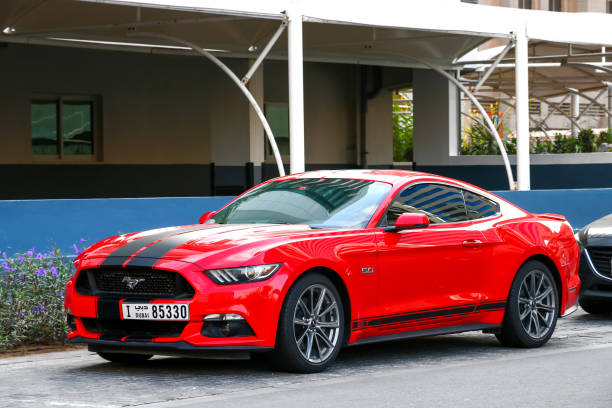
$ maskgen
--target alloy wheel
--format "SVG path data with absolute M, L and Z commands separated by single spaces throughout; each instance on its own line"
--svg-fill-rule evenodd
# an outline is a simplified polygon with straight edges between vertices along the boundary
M 518 304 L 519 318 L 526 333 L 532 338 L 539 339 L 547 335 L 551 329 L 555 318 L 556 308 L 556 297 L 554 288 L 554 284 L 546 273 L 538 269 L 534 269 L 527 274 L 520 285 L 518 300 Z
M 298 349 L 306 360 L 312 363 L 321 363 L 328 359 L 336 347 L 340 331 L 340 319 L 338 303 L 333 292 L 321 284 L 314 284 L 307 287 L 301 294 L 295 308 L 293 321 L 294 337 Z

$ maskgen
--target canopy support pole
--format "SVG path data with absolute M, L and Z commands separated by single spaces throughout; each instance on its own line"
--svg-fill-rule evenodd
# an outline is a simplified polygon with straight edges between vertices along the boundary
M 608 130 L 612 129 L 612 112 L 611 114 L 612 108 L 612 83 L 610 82 L 606 82 L 607 87 L 608 91 Z
M 572 95 L 576 94 L 584 98 L 589 101 L 593 104 L 599 106 L 607 112 L 608 118 L 609 118 L 612 113 L 612 109 L 608 108 L 602 104 L 598 102 L 595 98 L 590 97 L 585 94 L 578 91 L 579 90 L 572 89 L 568 89 L 571 93 Z M 598 96 L 596 98 L 600 96 L 598 94 Z
M 466 94 L 479 111 L 488 126 L 489 130 L 493 136 L 500 150 L 505 167 L 510 191 L 511 190 L 515 190 L 516 186 L 514 180 L 512 171 L 506 150 L 496 128 L 489 117 L 486 111 L 482 106 L 474 95 L 456 78 L 437 66 L 427 61 L 415 56 L 410 56 L 410 58 L 422 64 L 427 66 L 445 77 Z
M 207 58 L 220 68 L 224 72 L 229 76 L 231 80 L 235 83 L 245 96 L 251 105 L 257 115 L 263 126 L 274 155 L 280 176 L 284 176 L 285 173 L 281 157 L 271 129 L 263 113 L 256 100 L 242 81 L 235 75 L 233 71 L 217 58 L 209 52 L 193 43 L 182 39 L 161 33 L 145 32 L 136 32 L 132 33 L 128 33 L 128 36 L 150 37 L 159 38 L 185 45 L 197 53 Z
M 570 103 L 571 109 L 571 116 L 573 120 L 571 126 L 571 134 L 573 137 L 577 137 L 579 131 L 576 125 L 577 125 L 578 120 L 580 112 L 580 106 L 579 104 L 580 100 L 580 96 L 577 91 L 573 89 L 568 89 L 571 93 L 571 99 Z
M 278 39 L 285 29 L 287 25 L 287 21 L 285 19 L 281 24 L 270 40 L 264 48 L 261 53 L 253 63 L 248 71 L 242 79 L 243 84 L 247 84 L 249 80 L 268 54 Z
M 305 172 L 304 119 L 304 102 L 303 79 L 303 34 L 302 30 L 303 20 L 303 16 L 299 10 L 293 9 L 288 10 L 288 70 L 289 82 L 289 120 L 290 138 L 289 142 L 290 146 L 290 174 Z
M 515 76 L 516 116 L 517 168 L 517 190 L 530 190 L 530 139 L 529 116 L 528 51 L 528 39 L 526 35 L 525 27 L 521 25 L 515 34 Z
M 514 41 L 512 39 L 499 55 L 493 63 L 484 74 L 477 83 L 473 89 L 473 92 L 477 92 L 480 88 L 486 81 L 497 66 L 514 45 Z

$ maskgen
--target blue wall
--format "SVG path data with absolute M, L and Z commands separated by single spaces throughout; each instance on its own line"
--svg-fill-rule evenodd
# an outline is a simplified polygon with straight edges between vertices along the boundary
M 195 224 L 203 212 L 216 210 L 229 201 L 233 197 L 184 197 L 180 198 L 95 199 L 0 201 L 0 252 L 5 251 L 9 254 L 24 251 L 32 247 L 42 251 L 57 247 L 71 254 L 73 245 L 83 238 L 87 241 L 79 246 L 86 246 L 111 235 L 174 225 Z M 550 212 L 565 215 L 576 230 L 590 222 L 612 212 L 612 189 L 584 189 L 573 190 L 497 191 L 498 195 L 529 211 L 537 213 Z
M 554 213 L 564 215 L 575 230 L 580 229 L 589 223 L 608 214 L 612 213 L 612 188 L 606 188 L 604 189 L 549 190 L 513 191 L 494 191 L 494 193 L 520 207 L 532 213 Z
M 5 251 L 7 254 L 24 251 L 32 247 L 42 251 L 57 247 L 64 251 L 73 252 L 72 245 L 79 242 L 81 237 L 87 241 L 79 246 L 87 246 L 109 236 L 124 233 L 175 225 L 196 224 L 204 212 L 217 210 L 233 197 L 216 197 L 148 198 L 122 199 L 80 199 L 0 201 L 0 252 Z

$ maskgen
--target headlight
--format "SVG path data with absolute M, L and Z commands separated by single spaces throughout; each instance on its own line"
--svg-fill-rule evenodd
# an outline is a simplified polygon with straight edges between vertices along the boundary
M 279 269 L 282 264 L 266 264 L 264 265 L 248 266 L 244 267 L 221 269 L 214 269 L 205 271 L 205 274 L 216 283 L 222 285 L 259 281 L 267 279 Z

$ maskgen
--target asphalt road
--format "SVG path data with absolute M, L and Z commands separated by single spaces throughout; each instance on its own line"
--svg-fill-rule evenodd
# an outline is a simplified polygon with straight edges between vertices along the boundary
M 219 407 L 370 407 L 606 407 L 612 407 L 612 315 L 605 317 L 591 316 L 579 310 L 571 316 L 560 320 L 554 336 L 544 348 L 530 350 L 503 348 L 491 334 L 471 333 L 434 337 L 346 348 L 333 368 L 321 374 L 303 375 L 272 372 L 262 361 L 222 361 L 169 358 L 155 358 L 142 366 L 130 367 L 111 364 L 86 351 L 76 351 L 0 359 L 0 407 L 126 407 L 161 408 L 214 406 Z

